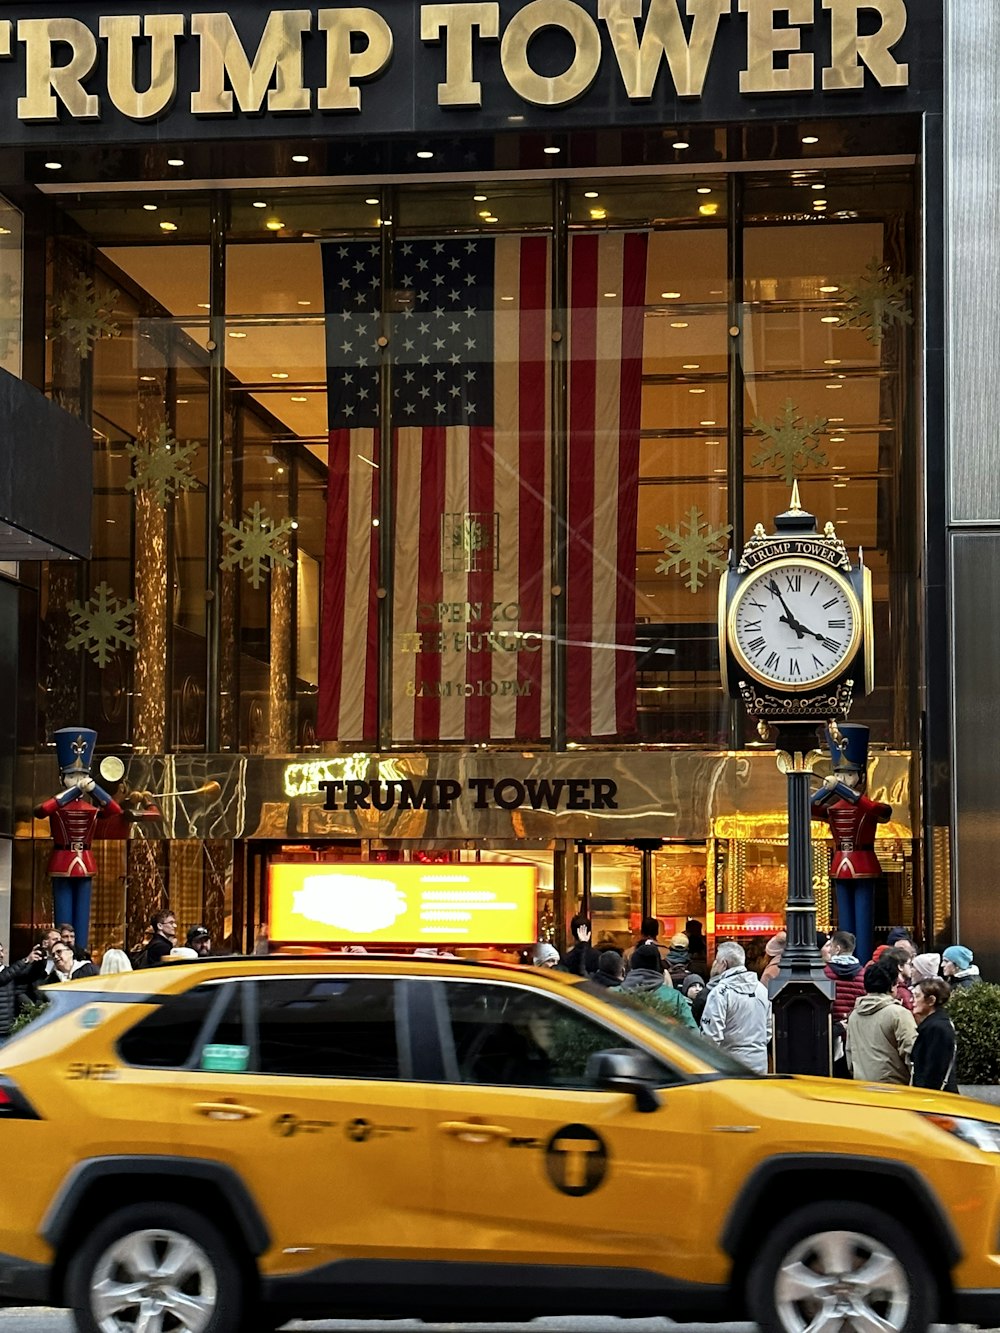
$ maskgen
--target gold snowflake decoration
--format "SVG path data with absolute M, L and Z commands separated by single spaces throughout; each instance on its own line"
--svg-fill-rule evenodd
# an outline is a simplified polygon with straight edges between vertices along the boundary
M 161 423 L 155 437 L 151 439 L 140 438 L 126 445 L 126 449 L 133 461 L 135 474 L 126 480 L 125 487 L 130 491 L 144 490 L 152 492 L 158 506 L 165 510 L 168 503 L 179 491 L 193 489 L 198 484 L 188 464 L 199 449 L 197 442 L 179 443 L 165 424 Z
M 221 569 L 239 568 L 249 574 L 251 584 L 256 589 L 260 587 L 269 571 L 278 565 L 291 566 L 293 562 L 287 553 L 287 539 L 294 526 L 291 520 L 275 521 L 263 509 L 259 502 L 255 502 L 253 508 L 245 513 L 243 522 L 237 527 L 227 522 L 222 523 L 222 533 L 228 544 L 226 553 L 221 562 Z
M 687 576 L 687 585 L 690 592 L 698 592 L 711 570 L 720 571 L 726 567 L 727 539 L 733 530 L 731 524 L 715 528 L 708 524 L 702 512 L 694 505 L 676 530 L 664 525 L 657 525 L 657 530 L 665 544 L 665 559 L 658 561 L 656 573 L 668 574 L 674 569 Z M 682 531 L 686 523 L 687 532 Z
M 54 328 L 56 335 L 65 338 L 81 357 L 87 357 L 99 338 L 117 338 L 122 331 L 110 312 L 120 293 L 113 288 L 103 296 L 99 295 L 92 278 L 80 272 L 55 304 L 54 313 Z
M 753 467 L 763 467 L 774 464 L 785 482 L 790 485 L 798 474 L 810 464 L 822 467 L 828 466 L 828 457 L 820 446 L 820 439 L 829 426 L 829 419 L 817 417 L 811 422 L 806 422 L 796 404 L 789 398 L 785 403 L 782 417 L 775 423 L 769 423 L 759 418 L 751 421 L 752 430 L 763 437 L 766 443 L 751 459 Z
M 102 581 L 85 604 L 75 600 L 67 605 L 67 610 L 73 621 L 76 632 L 66 640 L 67 649 L 83 649 L 93 657 L 100 668 L 104 668 L 117 648 L 136 648 L 136 641 L 132 632 L 132 618 L 136 609 L 135 601 L 120 601 L 108 584 Z
M 886 328 L 893 325 L 913 326 L 913 317 L 909 303 L 909 294 L 912 287 L 912 278 L 904 276 L 893 278 L 891 266 L 873 258 L 859 279 L 843 286 L 846 308 L 838 323 L 838 327 L 863 329 L 870 344 L 881 345 Z

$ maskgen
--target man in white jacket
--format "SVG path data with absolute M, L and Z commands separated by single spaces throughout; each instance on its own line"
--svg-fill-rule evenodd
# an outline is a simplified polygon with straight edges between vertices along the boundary
M 708 985 L 708 996 L 701 1019 L 701 1031 L 729 1054 L 757 1073 L 767 1073 L 767 1054 L 771 1025 L 771 1008 L 767 991 L 754 972 L 745 968 L 745 952 L 737 942 L 727 941 L 719 944 Z

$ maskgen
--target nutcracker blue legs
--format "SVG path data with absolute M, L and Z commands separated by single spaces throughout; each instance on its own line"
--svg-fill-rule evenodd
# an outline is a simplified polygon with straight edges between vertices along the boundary
M 72 924 L 75 932 L 77 947 L 84 949 L 89 948 L 88 941 L 90 921 L 92 886 L 93 881 L 91 877 L 72 877 L 66 876 L 52 878 L 55 923 L 56 927 L 66 922 Z
M 871 958 L 873 947 L 874 911 L 874 880 L 835 880 L 837 903 L 837 929 L 848 931 L 856 936 L 856 956 L 864 963 Z

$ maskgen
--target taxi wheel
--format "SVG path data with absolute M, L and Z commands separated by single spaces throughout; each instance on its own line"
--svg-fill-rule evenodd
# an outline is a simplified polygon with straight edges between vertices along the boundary
M 926 1256 L 905 1227 L 876 1208 L 864 1204 L 829 1202 L 804 1207 L 776 1225 L 769 1238 L 749 1260 L 747 1294 L 750 1313 L 766 1333 L 837 1333 L 852 1330 L 862 1333 L 878 1328 L 887 1333 L 923 1333 L 935 1318 L 937 1294 Z
M 244 1275 L 228 1241 L 219 1229 L 186 1206 L 162 1202 L 130 1205 L 106 1217 L 89 1234 L 71 1258 L 67 1269 L 66 1290 L 78 1333 L 125 1333 L 129 1330 L 168 1329 L 173 1333 L 236 1333 L 242 1326 Z

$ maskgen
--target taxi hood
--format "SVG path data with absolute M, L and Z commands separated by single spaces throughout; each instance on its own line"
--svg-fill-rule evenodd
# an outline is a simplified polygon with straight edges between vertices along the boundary
M 898 1110 L 927 1114 L 932 1113 L 982 1120 L 1000 1125 L 1000 1108 L 972 1099 L 934 1090 L 872 1082 L 801 1076 L 790 1076 L 784 1084 L 791 1094 L 816 1102 Z

